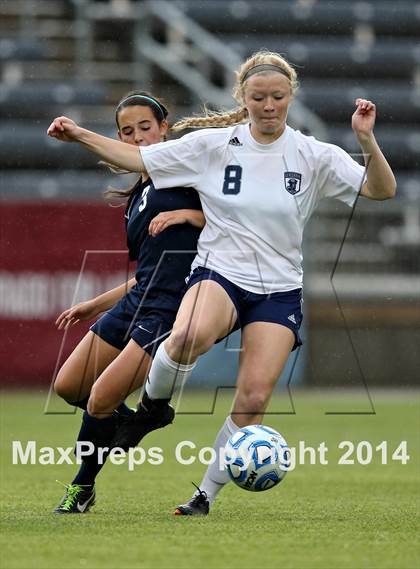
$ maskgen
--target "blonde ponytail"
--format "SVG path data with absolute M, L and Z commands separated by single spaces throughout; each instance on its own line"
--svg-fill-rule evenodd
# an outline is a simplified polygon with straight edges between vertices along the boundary
M 178 121 L 173 125 L 171 130 L 177 132 L 185 129 L 198 127 L 207 128 L 226 127 L 243 122 L 248 116 L 248 110 L 244 107 L 239 107 L 228 112 L 221 113 L 206 111 L 206 115 L 201 117 L 190 117 L 184 118 Z

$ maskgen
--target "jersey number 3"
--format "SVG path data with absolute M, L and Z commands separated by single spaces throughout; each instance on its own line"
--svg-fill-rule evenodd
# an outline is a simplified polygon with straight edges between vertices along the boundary
M 138 211 L 141 212 L 146 208 L 147 204 L 147 195 L 149 192 L 151 187 L 152 186 L 148 185 L 143 190 L 141 197 L 141 201 L 138 208 Z
M 223 193 L 226 194 L 234 195 L 239 193 L 241 184 L 242 172 L 242 167 L 238 165 L 230 165 L 226 167 L 223 188 Z

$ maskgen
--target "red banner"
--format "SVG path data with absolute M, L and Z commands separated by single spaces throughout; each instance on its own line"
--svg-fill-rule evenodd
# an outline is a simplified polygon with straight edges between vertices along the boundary
M 125 281 L 130 272 L 125 244 L 124 209 L 111 207 L 103 203 L 70 202 L 53 204 L 16 203 L 1 206 L 0 322 L 0 329 L 3 350 L 0 359 L 0 374 L 3 385 L 50 384 L 55 369 L 64 333 L 55 328 L 54 321 L 61 312 L 77 302 L 88 299 Z M 61 363 L 88 329 L 90 323 L 82 323 L 74 327 L 67 335 Z

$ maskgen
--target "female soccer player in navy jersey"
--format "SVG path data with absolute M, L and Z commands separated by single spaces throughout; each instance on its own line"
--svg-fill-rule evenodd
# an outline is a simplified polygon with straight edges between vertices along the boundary
M 129 190 L 108 190 L 108 194 L 128 200 L 125 215 L 129 256 L 131 261 L 137 261 L 136 276 L 124 284 L 89 301 L 81 303 L 63 312 L 56 321 L 59 328 L 70 326 L 81 320 L 89 320 L 102 312 L 107 311 L 91 328 L 61 368 L 55 380 L 54 390 L 71 404 L 86 409 L 78 440 L 92 442 L 98 447 L 107 447 L 119 421 L 131 412 L 123 403 L 127 395 L 143 384 L 151 363 L 151 358 L 159 344 L 168 334 L 172 327 L 196 250 L 198 236 L 205 222 L 198 194 L 190 188 L 175 188 L 160 192 L 156 191 L 150 178 L 144 174 Z M 115 112 L 119 138 L 130 145 L 143 147 L 164 140 L 168 127 L 167 117 L 168 112 L 163 103 L 148 92 L 131 92 L 121 100 Z M 95 500 L 94 480 L 102 465 L 95 454 L 84 459 L 79 472 L 71 484 L 66 486 L 66 494 L 55 512 L 60 513 L 73 513 L 86 512 Z
M 242 426 L 261 422 L 275 384 L 291 350 L 300 344 L 299 329 L 301 322 L 302 257 L 301 250 L 304 225 L 321 199 L 331 196 L 352 206 L 359 194 L 373 200 L 393 198 L 396 190 L 395 178 L 373 135 L 377 108 L 370 100 L 357 99 L 351 125 L 364 155 L 367 168 L 363 168 L 339 147 L 318 141 L 290 128 L 286 123 L 288 108 L 297 88 L 296 72 L 280 54 L 263 51 L 253 55 L 238 69 L 234 95 L 239 104 L 232 112 L 181 121 L 178 128 L 209 127 L 164 144 L 153 145 L 139 151 L 81 128 L 66 117 L 55 118 L 47 133 L 61 140 L 75 140 L 103 158 L 129 170 L 149 173 L 157 188 L 186 184 L 197 189 L 202 202 L 206 225 L 200 237 L 187 292 L 183 299 L 171 335 L 158 349 L 150 371 L 143 403 L 118 431 L 112 443 L 126 447 L 134 445 L 161 420 L 170 418 L 173 413 L 168 403 L 176 380 L 182 383 L 189 376 L 198 357 L 238 325 L 242 328 L 242 344 L 236 394 L 232 412 L 219 432 L 215 444 L 216 451 L 225 446 L 227 439 Z M 227 475 L 215 462 L 208 469 L 198 491 L 188 503 L 179 507 L 175 512 L 183 515 L 206 514 L 219 491 L 228 482 Z

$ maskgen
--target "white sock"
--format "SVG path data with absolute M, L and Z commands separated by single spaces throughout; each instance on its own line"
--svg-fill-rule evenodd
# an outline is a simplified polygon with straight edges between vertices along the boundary
M 206 492 L 211 507 L 216 497 L 220 491 L 230 480 L 229 476 L 223 466 L 219 464 L 220 449 L 224 448 L 229 438 L 240 428 L 235 424 L 230 416 L 228 416 L 225 421 L 217 436 L 213 446 L 216 452 L 217 459 L 213 464 L 209 465 L 199 488 Z
M 155 355 L 149 374 L 145 389 L 150 399 L 170 399 L 173 393 L 177 381 L 183 383 L 189 376 L 196 365 L 196 362 L 189 364 L 181 364 L 174 361 L 169 357 L 162 341 Z

